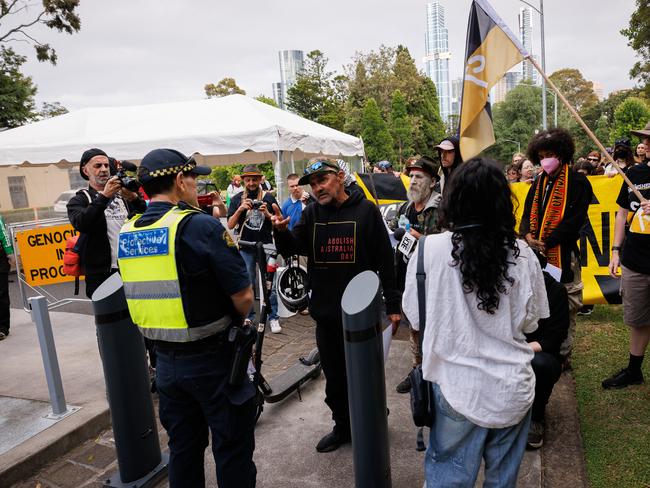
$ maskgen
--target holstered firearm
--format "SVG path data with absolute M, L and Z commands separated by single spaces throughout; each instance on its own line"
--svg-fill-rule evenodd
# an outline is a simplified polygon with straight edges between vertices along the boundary
M 228 335 L 228 342 L 232 343 L 235 349 L 233 361 L 229 377 L 229 384 L 233 386 L 240 386 L 246 377 L 249 361 L 252 355 L 252 348 L 255 342 L 257 333 L 255 328 L 251 326 L 245 327 L 237 325 L 231 328 Z

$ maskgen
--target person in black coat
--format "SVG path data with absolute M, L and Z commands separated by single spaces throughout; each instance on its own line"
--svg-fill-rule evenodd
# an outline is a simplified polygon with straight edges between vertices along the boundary
M 554 279 L 549 273 L 543 272 L 549 307 L 549 317 L 538 321 L 538 328 L 533 332 L 526 335 L 526 339 L 535 354 L 531 364 L 536 377 L 535 396 L 532 408 L 531 423 L 528 439 L 528 447 L 534 449 L 542 447 L 545 423 L 545 409 L 555 384 L 559 380 L 562 370 L 562 357 L 560 353 L 560 348 L 567 335 L 569 327 L 569 308 L 567 291 L 565 287 Z M 537 252 L 536 253 L 542 267 L 546 267 L 546 258 Z
M 569 301 L 570 325 L 567 337 L 561 348 L 561 354 L 568 359 L 572 349 L 575 330 L 575 319 L 577 312 L 582 306 L 582 294 L 583 286 L 581 275 L 580 252 L 577 245 L 580 231 L 587 219 L 587 212 L 593 196 L 591 185 L 584 175 L 576 172 L 569 166 L 573 158 L 575 147 L 572 137 L 565 129 L 555 128 L 537 134 L 531 141 L 528 148 L 529 159 L 536 165 L 541 164 L 543 171 L 533 181 L 527 195 L 520 227 L 520 233 L 531 247 L 545 255 L 551 265 L 561 269 L 561 283 L 566 287 Z
M 392 249 L 385 224 L 377 206 L 358 193 L 345 190 L 345 173 L 335 160 L 318 158 L 310 161 L 299 184 L 309 184 L 317 202 L 306 207 L 302 212 L 300 222 L 288 231 L 289 217 L 283 217 L 278 208 L 272 219 L 276 247 L 283 256 L 307 255 L 310 292 L 309 310 L 316 323 L 316 340 L 326 381 L 325 391 L 326 397 L 325 401 L 331 410 L 335 425 L 332 432 L 325 435 L 316 446 L 317 452 L 328 452 L 337 449 L 343 444 L 351 442 L 351 438 L 341 305 L 341 299 L 347 284 L 359 273 L 366 270 L 377 272 L 381 281 L 387 314 L 395 333 L 400 322 L 400 294 L 395 281 Z
M 81 264 L 85 272 L 86 294 L 89 299 L 104 280 L 117 271 L 117 238 L 121 227 L 125 220 L 135 213 L 143 213 L 146 209 L 146 204 L 138 194 L 124 189 L 119 178 L 110 174 L 115 173 L 117 168 L 111 168 L 108 156 L 100 149 L 93 148 L 84 152 L 80 161 L 80 172 L 82 177 L 89 181 L 89 187 L 78 191 L 67 205 L 68 216 L 72 225 L 81 235 L 79 239 L 84 240 L 80 254 Z

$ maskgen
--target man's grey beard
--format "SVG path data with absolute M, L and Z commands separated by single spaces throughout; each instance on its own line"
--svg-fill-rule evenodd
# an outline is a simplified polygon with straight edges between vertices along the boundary
M 92 177 L 94 183 L 99 186 L 105 186 L 107 182 L 110 178 L 110 174 L 106 175 L 100 175 Z
M 417 188 L 411 185 L 407 193 L 408 198 L 410 202 L 415 203 L 422 203 L 427 201 L 432 193 L 432 189 L 428 186 L 419 187 Z

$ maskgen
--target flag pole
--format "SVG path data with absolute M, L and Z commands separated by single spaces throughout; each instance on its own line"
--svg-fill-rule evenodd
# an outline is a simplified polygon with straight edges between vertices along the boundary
M 617 171 L 622 177 L 627 185 L 639 200 L 641 202 L 647 201 L 635 187 L 620 167 L 604 147 L 593 132 L 589 128 L 580 116 L 552 81 L 546 74 L 532 56 L 528 56 L 526 59 L 530 61 L 551 88 L 557 95 L 569 111 L 575 120 L 580 124 L 587 134 L 593 141 Z

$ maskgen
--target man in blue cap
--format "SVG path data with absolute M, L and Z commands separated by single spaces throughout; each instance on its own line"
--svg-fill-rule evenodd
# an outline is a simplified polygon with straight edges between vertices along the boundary
M 144 336 L 154 341 L 157 355 L 156 382 L 159 395 L 159 417 L 169 436 L 169 482 L 171 487 L 204 487 L 204 453 L 211 431 L 218 486 L 243 488 L 255 486 L 256 470 L 253 460 L 255 413 L 255 388 L 246 374 L 239 384 L 229 381 L 236 347 L 227 337 L 231 329 L 241 325 L 253 302 L 253 294 L 244 262 L 230 236 L 218 220 L 198 209 L 196 176 L 210 174 L 210 168 L 197 166 L 193 159 L 171 149 L 155 149 L 144 157 L 138 170 L 138 179 L 151 199 L 147 211 L 124 224 L 120 233 L 118 258 L 130 315 Z
M 282 216 L 278 208 L 272 218 L 277 249 L 285 257 L 298 254 L 307 256 L 310 293 L 309 310 L 316 323 L 316 340 L 326 381 L 325 390 L 325 401 L 332 412 L 333 430 L 322 437 L 315 447 L 318 452 L 330 452 L 351 441 L 351 434 L 341 304 L 341 299 L 345 289 L 352 278 L 362 271 L 371 270 L 378 273 L 382 284 L 386 312 L 396 333 L 400 320 L 400 293 L 396 286 L 393 261 L 393 253 L 384 221 L 376 205 L 357 192 L 346 191 L 344 171 L 334 159 L 317 158 L 310 160 L 298 185 L 309 184 L 316 202 L 307 206 L 302 212 L 300 221 L 289 231 L 290 218 Z

